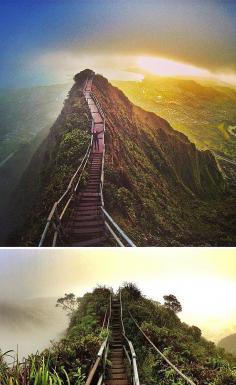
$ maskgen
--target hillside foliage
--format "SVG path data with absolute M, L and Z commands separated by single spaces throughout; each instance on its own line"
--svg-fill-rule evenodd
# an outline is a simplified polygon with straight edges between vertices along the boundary
M 170 368 L 150 345 L 139 331 L 130 316 L 130 312 L 145 333 L 173 364 L 198 385 L 236 385 L 236 357 L 226 353 L 223 349 L 217 347 L 211 342 L 202 337 L 200 329 L 196 326 L 191 326 L 181 322 L 176 313 L 166 305 L 145 297 L 134 283 L 125 283 L 121 289 L 123 308 L 123 318 L 127 336 L 133 343 L 136 352 L 140 379 L 141 384 L 184 385 L 183 380 Z M 81 298 L 77 298 L 71 294 L 64 297 L 67 304 L 70 299 L 78 304 L 69 315 L 69 326 L 65 336 L 58 342 L 54 343 L 47 349 L 41 353 L 29 356 L 23 363 L 16 363 L 10 368 L 5 364 L 4 355 L 1 355 L 0 364 L 1 385 L 83 385 L 100 346 L 106 335 L 102 328 L 104 316 L 109 305 L 110 289 L 101 286 L 94 289 L 92 293 L 87 293 Z M 63 297 L 58 303 L 63 304 Z

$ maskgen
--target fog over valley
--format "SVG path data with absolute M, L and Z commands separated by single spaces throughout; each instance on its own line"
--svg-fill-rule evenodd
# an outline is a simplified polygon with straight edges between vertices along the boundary
M 51 298 L 36 298 L 25 300 L 23 299 L 16 302 L 0 299 L 0 349 L 3 353 L 9 350 L 17 351 L 17 344 L 18 348 L 19 360 L 31 353 L 42 350 L 50 345 L 50 340 L 57 340 L 63 336 L 68 324 L 68 319 L 65 313 L 60 308 L 56 308 L 56 298 L 49 297 Z M 11 360 L 9 357 L 9 363 Z

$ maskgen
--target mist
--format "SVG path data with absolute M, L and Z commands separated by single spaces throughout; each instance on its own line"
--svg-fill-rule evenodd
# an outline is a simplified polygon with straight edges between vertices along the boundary
M 0 300 L 0 351 L 3 353 L 9 350 L 14 350 L 8 354 L 15 358 L 17 353 L 20 360 L 32 353 L 40 352 L 46 348 L 50 347 L 51 341 L 56 341 L 64 336 L 68 323 L 68 318 L 61 308 L 55 308 L 56 298 L 35 298 L 30 300 L 6 301 Z M 9 364 L 14 360 L 10 357 L 6 357 Z

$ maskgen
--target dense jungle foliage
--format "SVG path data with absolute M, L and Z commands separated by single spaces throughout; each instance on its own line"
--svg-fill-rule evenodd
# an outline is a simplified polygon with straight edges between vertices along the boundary
M 163 305 L 156 301 L 146 298 L 133 283 L 125 283 L 121 289 L 123 305 L 123 318 L 127 336 L 132 340 L 136 352 L 140 379 L 141 384 L 184 385 L 184 383 L 153 349 L 139 331 L 130 316 L 130 312 L 147 335 L 173 364 L 198 385 L 236 385 L 236 357 L 227 353 L 222 349 L 217 347 L 211 342 L 202 337 L 200 328 L 194 326 L 190 326 L 180 321 L 177 312 L 181 310 L 181 305 L 174 296 L 167 296 Z M 30 356 L 22 363 L 16 362 L 11 368 L 6 365 L 3 353 L 0 360 L 0 377 L 1 385 L 83 385 L 100 346 L 106 335 L 102 328 L 104 316 L 109 304 L 110 289 L 103 287 L 96 287 L 92 293 L 87 293 L 81 298 L 77 298 L 72 294 L 67 294 L 62 298 L 58 300 L 58 306 L 62 306 L 68 313 L 70 321 L 66 335 L 58 342 L 53 344 L 40 354 Z

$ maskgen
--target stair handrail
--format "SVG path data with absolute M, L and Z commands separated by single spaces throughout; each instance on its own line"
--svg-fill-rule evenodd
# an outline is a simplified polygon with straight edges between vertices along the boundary
M 120 306 L 120 310 L 121 322 L 123 334 L 123 336 L 127 345 L 129 349 L 129 354 L 126 348 L 125 346 L 124 349 L 132 369 L 132 375 L 133 385 L 140 385 L 138 370 L 137 363 L 137 357 L 132 343 L 128 338 L 126 335 L 125 330 L 123 319 L 123 307 L 122 300 L 121 289 L 119 290 Z
M 80 181 L 89 158 L 92 146 L 92 136 L 91 136 L 89 144 L 87 148 L 84 156 L 80 163 L 80 164 L 70 180 L 69 184 L 64 192 L 56 202 L 54 202 L 53 206 L 47 218 L 47 221 L 43 231 L 39 242 L 38 247 L 42 247 L 46 238 L 48 232 L 51 225 L 55 225 L 54 240 L 52 244 L 55 247 L 55 233 L 59 232 L 58 226 L 61 227 L 61 221 L 75 193 L 77 192 Z M 68 198 L 63 207 L 60 213 L 58 211 L 59 207 L 63 202 L 67 198 Z M 78 178 L 76 182 L 77 176 Z
M 50 227 L 53 226 L 54 230 L 51 246 L 56 246 L 59 235 L 62 238 L 66 238 L 63 229 L 62 220 L 73 198 L 75 193 L 77 193 L 78 187 L 85 168 L 88 162 L 93 144 L 93 136 L 91 133 L 91 138 L 85 154 L 78 168 L 72 177 L 65 192 L 61 196 L 53 205 L 48 217 L 39 242 L 38 247 L 42 247 L 46 239 Z M 86 91 L 87 85 L 89 78 L 86 78 L 83 88 L 83 94 L 87 100 L 87 92 L 89 93 L 90 97 L 94 100 L 99 112 L 103 118 L 103 143 L 102 164 L 102 168 L 100 182 L 101 210 L 103 215 L 104 215 L 106 228 L 113 237 L 119 246 L 124 247 L 127 245 L 130 247 L 136 247 L 136 246 L 107 212 L 104 207 L 103 189 L 104 179 L 105 148 L 105 142 L 104 138 L 105 134 L 105 115 L 101 106 L 96 96 L 92 91 Z M 62 207 L 61 212 L 58 207 L 65 201 L 66 201 Z M 92 118 L 92 130 L 93 132 L 94 121 Z
M 189 384 L 192 385 L 196 385 L 196 383 L 194 382 L 183 373 L 167 358 L 156 346 L 150 339 L 138 324 L 134 317 L 132 315 L 130 311 L 129 312 L 130 316 L 135 324 L 139 330 L 143 335 L 146 339 L 158 353 L 167 363 L 173 370 Z
M 105 224 L 109 232 L 110 232 L 117 242 L 121 247 L 125 247 L 125 243 L 126 243 L 128 247 L 137 247 L 119 226 L 109 214 L 105 209 L 104 206 L 101 206 L 101 210 L 105 217 Z M 117 235 L 116 233 L 118 233 L 118 237 Z
M 97 358 L 88 375 L 85 385 L 91 385 L 98 368 L 102 360 L 103 360 L 103 368 L 102 373 L 99 377 L 97 384 L 101 384 L 104 376 L 105 366 L 106 361 L 108 353 L 109 345 L 109 339 L 110 337 L 108 333 L 106 337 L 104 340 L 101 345 L 97 354 Z M 109 315 L 107 321 L 107 331 L 109 331 L 110 322 L 111 314 L 111 302 L 112 294 L 110 294 L 109 304 L 107 310 L 109 309 Z
M 97 98 L 94 92 L 90 91 L 90 94 L 92 98 L 95 102 L 96 106 L 97 107 L 99 112 L 102 115 L 104 123 L 105 121 L 105 115 L 100 103 Z
M 124 247 L 125 247 L 126 244 L 128 247 L 136 247 L 136 246 L 131 240 L 108 213 L 105 209 L 104 204 L 103 190 L 104 180 L 104 175 L 105 153 L 105 141 L 104 139 L 103 143 L 102 166 L 100 182 L 100 187 L 101 207 L 101 211 L 105 218 L 105 225 L 110 234 L 111 234 L 119 246 Z M 94 92 L 90 91 L 90 94 L 103 118 L 103 137 L 105 140 L 105 115 L 102 108 L 100 103 L 97 98 Z

